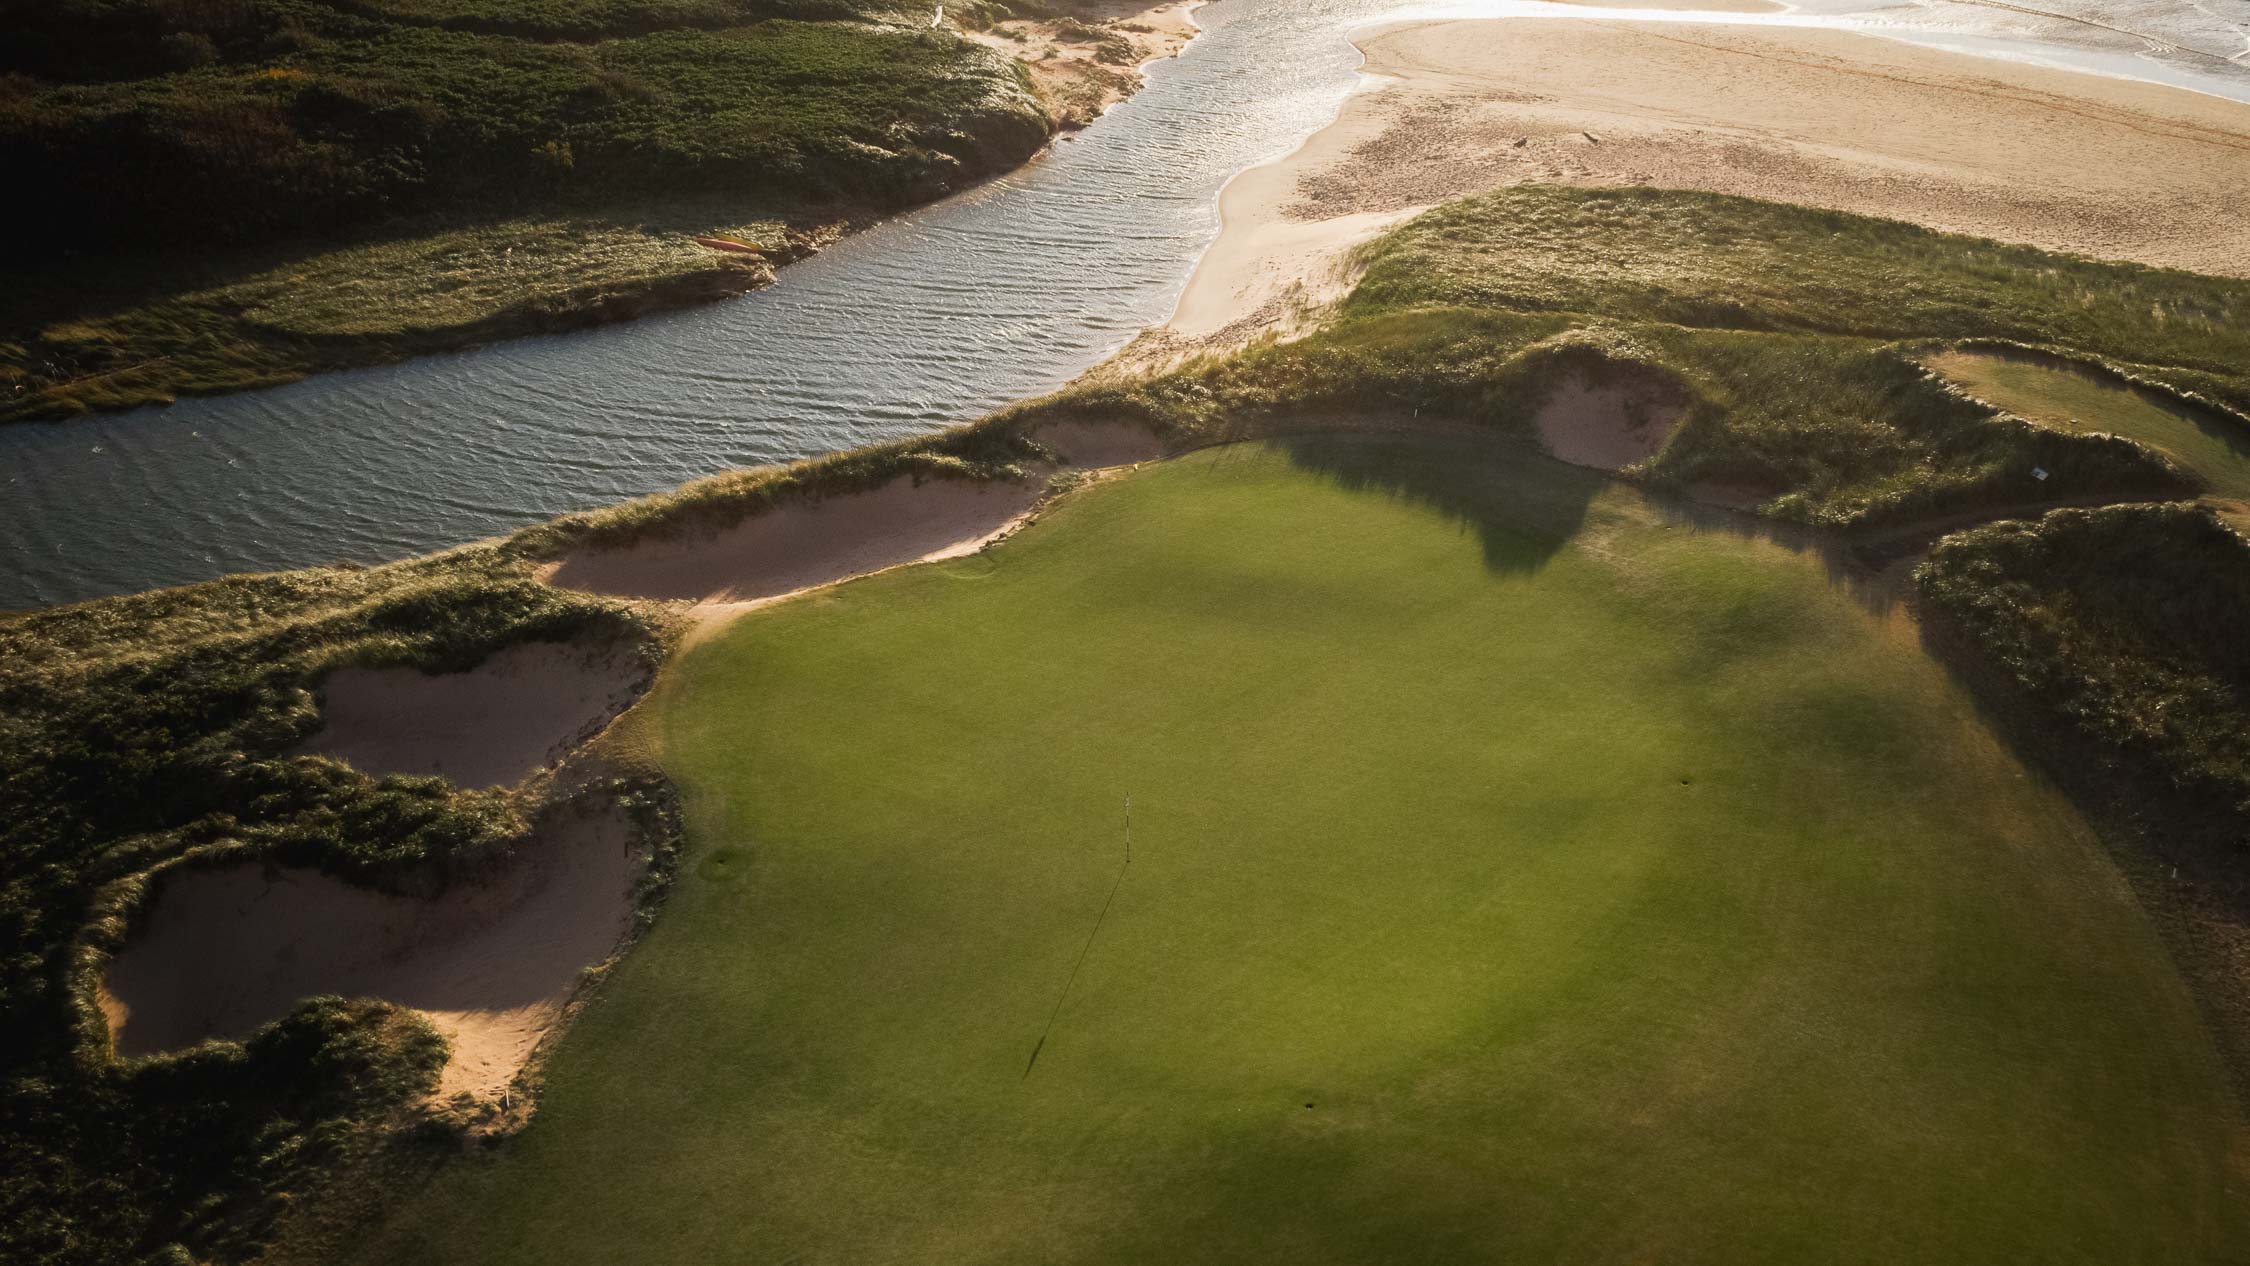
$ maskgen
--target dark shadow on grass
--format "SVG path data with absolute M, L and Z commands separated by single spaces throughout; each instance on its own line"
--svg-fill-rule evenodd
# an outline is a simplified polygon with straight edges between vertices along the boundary
M 1917 623 L 1922 647 L 1966 691 L 1985 726 L 2023 767 L 2073 805 L 2117 866 L 2185 976 L 2240 1102 L 2250 1103 L 2250 977 L 2241 970 L 2250 937 L 2250 867 L 2244 866 L 2244 817 L 2239 811 L 2206 798 L 2181 793 L 2153 763 L 2105 748 L 2058 716 L 2050 704 L 2029 694 L 1973 635 L 1939 615 L 1925 614 Z
M 1879 617 L 1911 603 L 1912 571 L 1936 541 L 1951 532 L 1997 520 L 2031 518 L 2061 506 L 2113 504 L 2137 499 L 2130 493 L 2090 493 L 1968 508 L 1903 523 L 1886 523 L 1854 530 L 1821 529 L 1703 501 L 1679 489 L 1652 488 L 1610 473 L 1561 462 L 1522 436 L 1484 424 L 1427 420 L 1411 426 L 1372 416 L 1307 419 L 1294 435 L 1286 423 L 1274 426 L 1281 434 L 1236 442 L 1277 447 L 1298 467 L 1318 474 L 1346 490 L 1384 494 L 1433 511 L 1478 536 L 1487 568 L 1496 573 L 1535 572 L 1583 530 L 1592 500 L 1614 484 L 1633 489 L 1675 529 L 1726 535 L 1817 557 L 1830 582 Z
M 1718 532 L 1745 541 L 1761 542 L 1818 558 L 1831 586 L 1845 591 L 1873 615 L 1884 616 L 1907 601 L 1912 569 L 1930 542 L 1918 536 L 1894 542 L 1886 535 L 1876 547 L 1867 545 L 1859 534 L 1826 532 L 1795 523 L 1761 516 L 1752 511 L 1711 505 L 1680 492 L 1649 490 L 1645 494 L 1649 504 L 1661 512 L 1674 527 L 1697 532 Z
M 1298 468 L 1315 472 L 1347 491 L 1381 493 L 1434 511 L 1479 538 L 1486 567 L 1500 573 L 1537 571 L 1583 527 L 1588 505 L 1611 481 L 1602 473 L 1555 461 L 1528 442 L 1506 434 L 1451 430 L 1422 434 L 1326 434 L 1273 440 Z
M 1486 566 L 1495 573 L 1529 573 L 1542 567 L 1583 530 L 1592 499 L 1620 480 L 1616 476 L 1556 460 L 1528 440 L 1503 432 L 1464 427 L 1432 428 L 1422 432 L 1324 433 L 1271 440 L 1300 468 L 1315 472 L 1350 491 L 1381 493 L 1434 511 L 1478 537 Z M 1874 614 L 1884 615 L 1902 600 L 1914 557 L 1867 556 L 1848 538 L 1738 510 L 1708 505 L 1681 494 L 1641 488 L 1641 495 L 1676 528 L 1768 543 L 1819 557 L 1831 583 L 1844 589 Z

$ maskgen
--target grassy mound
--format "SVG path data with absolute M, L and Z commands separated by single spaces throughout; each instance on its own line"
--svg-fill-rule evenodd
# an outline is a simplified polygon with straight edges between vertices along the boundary
M 1221 434 L 1259 415 L 1346 410 L 1450 414 L 1527 432 L 1540 399 L 1567 375 L 1665 372 L 1693 399 L 1681 430 L 1642 473 L 1661 486 L 1716 486 L 1784 519 L 1848 529 L 2090 494 L 2170 495 L 2193 483 L 2136 446 L 2003 420 L 1924 370 L 1913 353 L 1959 340 L 1992 339 L 2069 348 L 2237 413 L 2250 408 L 2250 282 L 2085 260 L 1844 214 L 1693 192 L 1519 187 L 1429 212 L 1369 245 L 1363 279 L 1332 322 L 1310 338 L 1192 365 L 1150 382 L 1090 387 L 1056 401 L 1055 409 L 1126 413 Z
M 15 330 L 23 341 L 0 344 L 0 374 L 14 371 L 13 391 L 0 406 L 0 421 L 114 409 L 290 382 L 314 373 L 381 363 L 510 336 L 563 331 L 668 308 L 732 297 L 772 280 L 772 267 L 754 255 L 717 252 L 695 243 L 691 235 L 714 233 L 775 247 L 779 262 L 812 245 L 815 237 L 772 218 L 739 224 L 740 207 L 704 197 L 648 209 L 615 208 L 580 214 L 529 215 L 467 224 L 439 218 L 373 240 L 307 250 L 300 244 L 202 259 L 168 256 L 153 279 L 145 258 L 88 262 L 27 277 L 25 287 L 0 302 L 0 330 Z
M 346 225 L 424 205 L 544 202 L 560 195 L 683 190 L 904 199 L 939 191 L 960 175 L 1021 160 L 1046 139 L 1044 120 L 1012 62 L 954 33 L 884 21 L 885 7 L 838 2 L 825 23 L 774 17 L 770 6 L 407 4 L 360 6 L 277 0 L 183 6 L 151 2 L 36 4 L 52 42 L 12 42 L 16 70 L 0 120 L 0 156 L 39 197 L 26 204 L 35 259 L 62 242 L 103 246 L 166 241 L 200 247 Z M 150 53 L 138 41 L 161 26 Z
M 2108 761 L 2122 761 L 2147 782 L 2150 804 L 2218 815 L 2239 854 L 2250 842 L 2250 645 L 2241 634 L 2250 624 L 2250 544 L 2202 508 L 2174 505 L 2055 511 L 2036 521 L 1998 523 L 1946 538 L 1917 572 L 1918 587 L 1947 625 L 1983 649 L 2009 689 Z
M 2102 827 L 2147 905 L 2157 913 L 2231 1057 L 2239 1091 L 2250 1095 L 2250 660 L 2241 631 L 2250 620 L 2250 543 L 2203 506 L 2139 505 L 2052 512 L 2036 521 L 1990 524 L 1943 539 L 1915 575 L 1935 641 L 1976 685 L 2019 744 L 2034 754 Z
M 499 1155 L 448 1172 L 360 1254 L 367 1261 L 641 1260 L 1432 1261 L 2222 1260 L 2242 1250 L 2238 1118 L 2192 1004 L 2151 930 L 2076 817 L 1994 744 L 1961 694 L 1898 627 L 1861 608 L 1809 555 L 1664 518 L 1636 497 L 1502 446 L 1338 439 L 1209 452 L 1081 492 L 990 555 L 879 577 L 754 615 L 689 654 L 665 695 L 670 763 L 686 791 L 692 843 L 667 913 L 557 1055 L 541 1115 Z M 1134 798 L 1131 865 L 1122 865 L 1124 795 Z
M 12 260 L 10 293 L 0 303 L 0 421 L 117 407 L 251 386 L 505 336 L 558 329 L 739 293 L 771 277 L 762 261 L 692 245 L 691 235 L 739 235 L 781 261 L 806 248 L 808 228 L 929 198 L 1028 159 L 1052 128 L 1020 65 L 949 28 L 929 29 L 928 10 L 855 0 L 382 0 L 4 0 L 10 38 L 0 49 L 0 164 L 27 195 L 0 257 Z

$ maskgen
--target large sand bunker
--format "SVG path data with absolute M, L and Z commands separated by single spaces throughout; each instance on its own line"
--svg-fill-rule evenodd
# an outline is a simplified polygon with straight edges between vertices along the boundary
M 409 668 L 346 668 L 330 673 L 322 684 L 324 726 L 300 750 L 338 758 L 369 774 L 436 774 L 466 788 L 511 784 L 560 757 L 568 748 L 596 732 L 637 697 L 650 675 L 640 659 L 625 649 L 541 642 L 508 646 L 467 672 L 431 675 Z
M 579 552 L 546 569 L 541 577 L 556 586 L 631 598 L 690 601 L 723 608 L 753 604 L 895 566 L 972 553 L 1011 528 L 1038 503 L 1042 489 L 1034 482 L 976 482 L 935 478 L 916 484 L 903 476 L 872 491 L 785 504 L 713 533 L 647 540 L 622 549 Z
M 421 1012 L 453 1045 L 438 1091 L 442 1099 L 464 1092 L 489 1100 L 505 1088 L 564 1010 L 583 969 L 606 960 L 628 931 L 640 861 L 627 823 L 607 813 L 573 818 L 535 834 L 515 868 L 490 884 L 458 887 L 435 900 L 398 897 L 358 888 L 313 871 L 248 864 L 178 874 L 165 883 L 146 923 L 112 963 L 100 1000 L 120 1055 L 139 1056 L 180 1048 L 210 1038 L 241 1038 L 310 997 L 329 994 L 382 998 Z
M 1657 454 L 1681 417 L 1682 407 L 1645 383 L 1597 383 L 1582 377 L 1560 382 L 1535 414 L 1534 423 L 1541 442 L 1553 456 L 1571 464 L 1616 471 L 1643 461 Z

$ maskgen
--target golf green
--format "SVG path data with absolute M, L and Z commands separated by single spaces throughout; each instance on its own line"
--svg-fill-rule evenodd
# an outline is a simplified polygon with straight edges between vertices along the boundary
M 2014 356 L 1976 352 L 1951 352 L 1931 359 L 1930 366 L 1984 400 L 2043 425 L 2067 431 L 2103 430 L 2137 441 L 2164 453 L 2203 481 L 2215 495 L 2231 499 L 2250 499 L 2250 430 L 2215 417 L 2199 419 L 2120 383 L 2087 371 Z
M 986 555 L 887 574 L 755 613 L 687 654 L 656 699 L 692 837 L 674 895 L 556 1052 L 539 1115 L 521 1137 L 449 1168 L 363 1249 L 369 1262 L 2179 1262 L 2242 1259 L 2243 1128 L 2195 1006 L 2129 891 L 2074 813 L 1995 742 L 1899 613 L 1873 612 L 1810 553 L 1679 520 L 1592 476 L 1479 441 L 1331 439 L 1210 451 L 1083 490 Z

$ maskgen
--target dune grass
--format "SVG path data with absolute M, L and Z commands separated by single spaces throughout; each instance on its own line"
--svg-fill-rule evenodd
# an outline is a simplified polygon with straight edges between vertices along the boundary
M 1017 64 L 952 31 L 896 24 L 882 7 L 843 3 L 819 22 L 742 11 L 715 28 L 709 11 L 634 0 L 611 6 L 628 29 L 547 30 L 502 34 L 426 20 L 411 9 L 270 0 L 196 6 L 124 0 L 104 6 L 83 1 L 31 7 L 52 41 L 23 40 L 0 59 L 0 93 L 0 152 L 24 187 L 42 191 L 8 252 L 43 258 L 57 246 L 87 246 L 105 254 L 161 242 L 196 249 L 330 231 L 430 208 L 523 209 L 586 197 L 725 192 L 777 202 L 793 196 L 841 196 L 876 202 L 933 196 L 962 178 L 1014 165 L 1047 139 L 1046 121 Z M 183 57 L 171 48 L 136 66 L 145 23 L 170 33 L 148 41 L 164 51 L 177 34 L 202 35 L 208 51 Z M 483 4 L 484 15 L 502 20 L 519 5 Z
M 756 614 L 694 650 L 661 687 L 669 765 L 687 796 L 691 844 L 667 912 L 557 1051 L 540 1116 L 495 1154 L 450 1167 L 364 1248 L 360 1261 L 1896 1261 L 2187 1262 L 2240 1258 L 2242 1125 L 2188 995 L 2139 911 L 2075 815 L 2013 762 L 1901 624 L 1869 612 L 1809 555 L 1666 518 L 1632 494 L 1504 447 L 1342 437 L 1212 451 L 1085 490 L 988 555 L 881 576 Z M 1122 867 L 1122 797 L 1133 795 L 1133 860 Z
M 1977 646 L 2012 698 L 2033 710 L 2053 738 L 2076 741 L 2081 764 L 2124 766 L 2138 783 L 2138 812 L 2180 836 L 2214 833 L 2227 870 L 2250 899 L 2250 878 L 2242 864 L 2250 817 L 2250 640 L 2250 544 L 2204 505 L 2129 505 L 2053 511 L 2035 520 L 1989 524 L 1944 538 L 1916 572 L 1930 614 Z
M 1681 489 L 1716 486 L 1770 516 L 1832 529 L 1883 528 L 1936 517 L 2087 495 L 2170 497 L 2190 491 L 2179 477 L 2133 444 L 2012 422 L 1951 388 L 1915 358 L 1966 340 L 2003 340 L 2088 356 L 2238 413 L 2250 408 L 2249 282 L 2071 257 L 1860 216 L 1682 190 L 1519 187 L 1443 205 L 1394 229 L 1363 248 L 1364 277 L 1323 327 L 1303 339 L 1198 361 L 1147 381 L 1095 382 L 1051 401 L 1052 410 L 1131 415 L 1223 434 L 1260 415 L 1382 409 L 1451 415 L 1529 434 L 1531 416 L 1565 373 L 1670 377 L 1689 404 L 1677 434 L 1639 473 L 1651 483 Z
M 1527 186 L 1445 204 L 1368 245 L 1365 276 L 1346 304 L 1347 313 L 1363 314 L 1424 305 L 1599 314 L 1698 328 L 1812 332 L 1873 338 L 1984 337 L 2067 344 L 2097 355 L 2231 376 L 2235 392 L 2250 400 L 2244 369 L 2250 344 L 2250 281 L 2078 257 L 1923 228 L 1903 222 L 1726 195 L 1644 189 L 1588 190 Z
M 774 262 L 786 262 L 833 233 L 771 219 L 742 222 L 723 199 L 683 198 L 663 207 L 613 207 L 598 214 L 521 216 L 489 221 L 425 220 L 364 241 L 307 250 L 302 245 L 174 259 L 152 276 L 145 260 L 75 261 L 67 268 L 28 272 L 0 303 L 0 330 L 23 334 L 21 343 L 0 343 L 0 422 L 126 408 L 289 382 L 316 373 L 376 364 L 506 337 L 573 329 L 662 309 L 732 297 L 772 281 L 772 266 L 757 256 L 713 250 L 691 239 L 713 233 L 766 247 Z
M 2028 419 L 2067 431 L 2096 430 L 2122 435 L 2162 452 L 2191 472 L 2216 495 L 2237 501 L 2250 500 L 2250 427 L 2232 419 L 2194 416 L 2186 409 L 2088 369 L 1992 352 L 1959 351 L 1931 357 L 1930 366 L 1981 398 Z
M 820 233 L 947 192 L 1027 160 L 1053 132 L 1046 110 L 1017 61 L 883 0 L 140 0 L 0 0 L 0 166 L 23 191 L 16 230 L 0 247 L 12 284 L 0 303 L 0 423 L 228 391 L 733 295 L 770 277 L 765 263 L 696 246 L 688 239 L 760 219 L 788 219 L 799 232 L 755 235 L 783 263 Z

